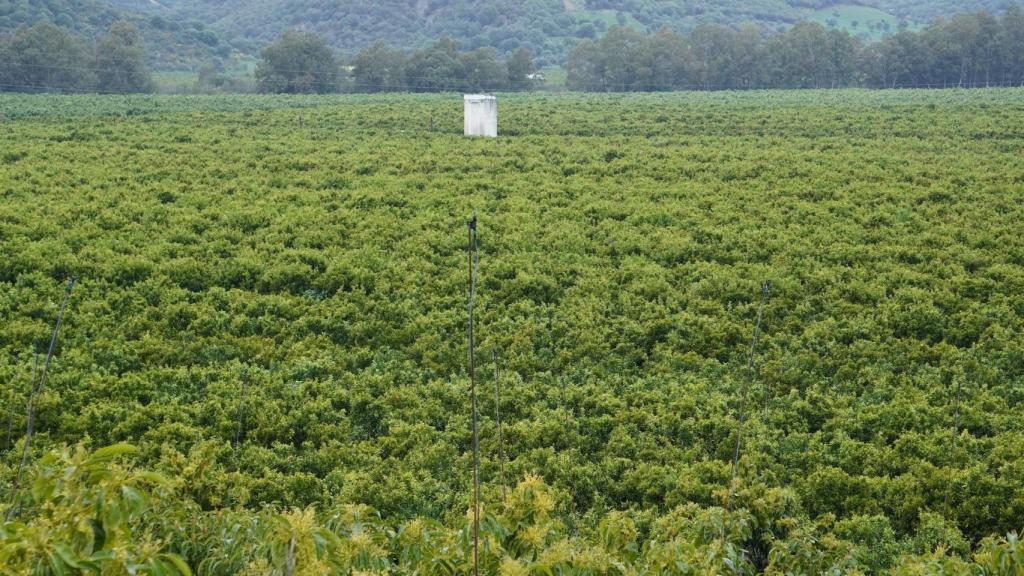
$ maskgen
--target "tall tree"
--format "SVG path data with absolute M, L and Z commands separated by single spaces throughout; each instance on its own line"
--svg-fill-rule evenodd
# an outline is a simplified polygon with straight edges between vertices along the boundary
M 326 93 L 338 91 L 339 85 L 339 67 L 330 48 L 322 38 L 312 33 L 289 30 L 280 36 L 276 41 L 265 48 L 261 54 L 262 58 L 256 70 L 256 77 L 260 91 L 286 93 Z
M 979 32 L 975 49 L 976 68 L 973 80 L 975 84 L 988 86 L 998 81 L 1002 71 L 1003 63 L 1003 54 L 1000 48 L 1000 22 L 985 11 L 975 15 Z
M 0 90 L 23 92 L 71 92 L 88 90 L 94 85 L 95 78 L 92 68 L 92 49 L 85 41 L 68 30 L 48 23 L 40 23 L 30 27 L 21 27 L 7 39 L 0 38 Z
M 637 73 L 637 83 L 646 91 L 662 91 L 682 87 L 688 82 L 689 75 L 686 68 L 688 60 L 688 48 L 683 37 L 667 28 L 664 28 L 645 42 L 640 52 L 641 58 Z
M 529 77 L 536 69 L 532 56 L 529 50 L 523 47 L 519 47 L 510 55 L 506 62 L 508 85 L 511 90 L 518 91 L 526 90 L 532 87 L 532 82 Z
M 405 80 L 404 76 L 405 58 L 401 51 L 392 49 L 383 42 L 379 41 L 360 52 L 352 62 L 353 70 L 353 88 L 359 92 L 377 92 L 401 90 L 405 88 Z
M 592 40 L 585 40 L 574 46 L 569 53 L 568 64 L 565 79 L 565 84 L 571 90 L 579 90 L 590 92 L 601 90 L 601 65 L 598 60 L 597 53 L 597 44 Z
M 641 61 L 644 50 L 644 35 L 629 27 L 616 26 L 610 29 L 608 33 L 599 41 L 599 52 L 603 67 L 603 81 L 608 89 L 613 91 L 630 90 L 643 90 L 644 86 L 640 86 L 638 65 Z
M 836 88 L 856 85 L 859 81 L 857 73 L 858 68 L 857 64 L 861 47 L 860 43 L 845 30 L 829 30 L 827 38 L 828 55 L 830 59 L 828 66 L 831 87 Z
M 957 56 L 958 70 L 956 81 L 957 86 L 973 85 L 975 81 L 975 75 L 978 66 L 979 50 L 981 30 L 980 23 L 977 19 L 964 15 L 956 15 L 945 26 L 945 40 L 954 51 Z
M 507 68 L 499 59 L 495 51 L 490 48 L 483 48 L 461 55 L 461 66 L 464 76 L 464 81 L 460 90 L 471 92 L 504 90 L 507 86 Z
M 149 92 L 153 90 L 153 81 L 145 63 L 145 53 L 140 34 L 134 24 L 126 21 L 118 21 L 111 25 L 105 34 L 98 38 L 96 44 L 96 61 L 97 88 L 100 92 L 131 93 Z
M 695 84 L 706 89 L 714 89 L 731 88 L 733 84 L 733 76 L 730 69 L 736 32 L 730 28 L 719 25 L 702 25 L 694 29 L 689 36 L 690 53 L 692 57 L 690 64 L 690 75 Z
M 828 32 L 821 24 L 804 22 L 798 24 L 788 31 L 773 38 L 769 45 L 773 61 L 773 69 L 777 86 L 787 88 L 816 88 L 831 87 L 833 82 L 833 59 Z
M 739 28 L 734 36 L 732 47 L 732 63 L 730 73 L 730 83 L 731 87 L 742 89 L 756 88 L 765 85 L 765 65 L 764 34 L 760 28 L 754 25 L 746 25 Z
M 1018 5 L 1012 5 L 1003 15 L 1000 22 L 1000 42 L 1004 67 L 1003 83 L 1013 85 L 1024 85 L 1024 10 Z
M 457 42 L 447 37 L 445 37 L 426 49 L 413 54 L 406 67 L 406 80 L 417 91 L 459 91 L 464 82 L 465 72 L 462 60 L 459 55 Z

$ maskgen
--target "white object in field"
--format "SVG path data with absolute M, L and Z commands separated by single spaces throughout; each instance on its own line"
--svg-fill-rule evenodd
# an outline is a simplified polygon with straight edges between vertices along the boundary
M 492 95 L 464 95 L 464 135 L 469 136 L 497 137 L 497 98 Z

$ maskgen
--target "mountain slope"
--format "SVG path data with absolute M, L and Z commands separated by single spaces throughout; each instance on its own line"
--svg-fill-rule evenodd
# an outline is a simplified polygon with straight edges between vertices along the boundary
M 682 31 L 703 23 L 739 24 L 755 23 L 774 30 L 804 19 L 815 19 L 873 39 L 897 28 L 901 20 L 910 26 L 918 26 L 936 17 L 984 9 L 996 12 L 1012 0 L 809 0 L 229 0 L 162 0 L 161 11 L 210 23 L 212 27 L 256 44 L 266 43 L 289 27 L 303 28 L 325 36 L 341 53 L 350 54 L 380 39 L 402 48 L 416 48 L 445 34 L 459 40 L 465 49 L 489 45 L 505 53 L 526 44 L 543 63 L 561 62 L 568 48 L 580 38 L 599 35 L 612 25 L 623 24 L 652 31 L 665 26 Z M 832 22 L 831 11 L 838 8 L 842 14 L 859 7 L 867 7 L 863 21 L 841 17 Z M 138 10 L 155 10 L 151 0 L 118 0 Z
M 46 20 L 72 27 L 90 36 L 120 16 L 137 22 L 149 42 L 152 61 L 159 67 L 178 68 L 238 49 L 253 55 L 287 28 L 310 30 L 325 37 L 343 55 L 350 55 L 380 39 L 402 49 L 417 48 L 446 35 L 458 40 L 464 49 L 490 46 L 505 54 L 522 45 L 530 48 L 541 64 L 561 64 L 568 50 L 581 38 L 599 36 L 612 25 L 628 25 L 641 30 L 656 30 L 664 26 L 683 31 L 703 23 L 734 25 L 753 23 L 774 31 L 806 18 L 847 30 L 871 41 L 902 26 L 917 27 L 937 17 L 979 10 L 998 11 L 1014 0 L 0 0 L 0 34 L 20 24 Z

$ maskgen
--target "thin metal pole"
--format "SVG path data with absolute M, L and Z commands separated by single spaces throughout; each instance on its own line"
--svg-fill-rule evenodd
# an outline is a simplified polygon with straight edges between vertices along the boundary
M 954 423 L 951 441 L 951 448 L 950 452 L 951 458 L 956 459 L 956 451 L 959 432 L 960 404 L 961 393 L 963 378 L 958 376 L 956 379 L 957 380 L 954 404 Z M 950 491 L 955 490 L 955 482 L 949 482 L 949 488 L 946 492 L 944 505 L 946 518 L 950 517 Z
M 13 512 L 22 473 L 27 463 L 34 433 L 35 407 L 35 400 L 45 387 L 50 363 L 54 353 L 59 330 L 62 324 L 67 303 L 71 292 L 76 281 L 74 274 L 68 281 L 58 314 L 45 360 L 38 382 L 32 388 L 28 404 L 27 413 L 26 438 L 23 448 L 21 460 L 12 486 L 10 506 L 7 511 L 5 520 L 9 521 Z
M 960 404 L 961 394 L 962 378 L 957 378 L 957 382 L 954 406 L 954 426 L 952 440 L 952 446 L 954 450 L 956 449 L 959 432 Z
M 246 391 L 248 380 L 248 365 L 243 370 L 242 375 L 239 401 L 238 408 L 238 419 L 235 438 L 233 447 L 236 451 L 239 445 L 243 428 L 243 424 L 245 416 L 245 411 Z
M 571 420 L 575 415 L 571 412 L 566 396 L 566 386 L 564 377 L 560 374 L 558 378 L 560 393 L 560 403 L 564 413 L 564 432 L 567 438 L 572 423 Z M 575 474 L 573 474 L 572 467 L 567 472 L 570 476 L 571 487 L 572 491 L 570 495 L 570 502 L 574 503 L 578 492 Z M 568 445 L 571 447 L 571 443 Z
M 474 491 L 473 498 L 473 560 L 474 576 L 479 576 L 479 522 L 480 510 L 479 463 L 479 451 L 477 421 L 477 404 L 475 378 L 474 338 L 473 334 L 474 322 L 475 288 L 476 280 L 475 269 L 476 247 L 476 228 L 477 220 L 475 213 L 468 223 L 468 244 L 467 248 L 469 283 L 468 327 L 468 348 L 470 385 L 472 412 L 472 424 L 473 476 Z
M 742 391 L 741 396 L 735 445 L 731 468 L 731 476 L 726 498 L 726 513 L 731 510 L 731 499 L 737 471 L 745 419 L 745 413 L 747 397 L 754 374 L 754 359 L 759 338 L 765 305 L 770 291 L 770 285 L 767 281 L 762 284 L 761 299 L 747 363 L 747 374 Z
M 499 478 L 501 486 L 503 500 L 506 496 L 506 483 L 504 471 L 504 463 L 505 459 L 500 412 L 501 402 L 500 383 L 498 363 L 498 358 L 496 348 L 492 348 L 492 357 L 494 369 L 495 391 L 495 417 L 497 429 L 499 456 Z

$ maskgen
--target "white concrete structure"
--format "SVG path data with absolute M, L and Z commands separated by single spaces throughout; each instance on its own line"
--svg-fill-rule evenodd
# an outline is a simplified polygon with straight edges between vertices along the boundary
M 497 118 L 498 114 L 496 97 L 491 95 L 464 95 L 464 135 L 469 136 L 497 137 Z

